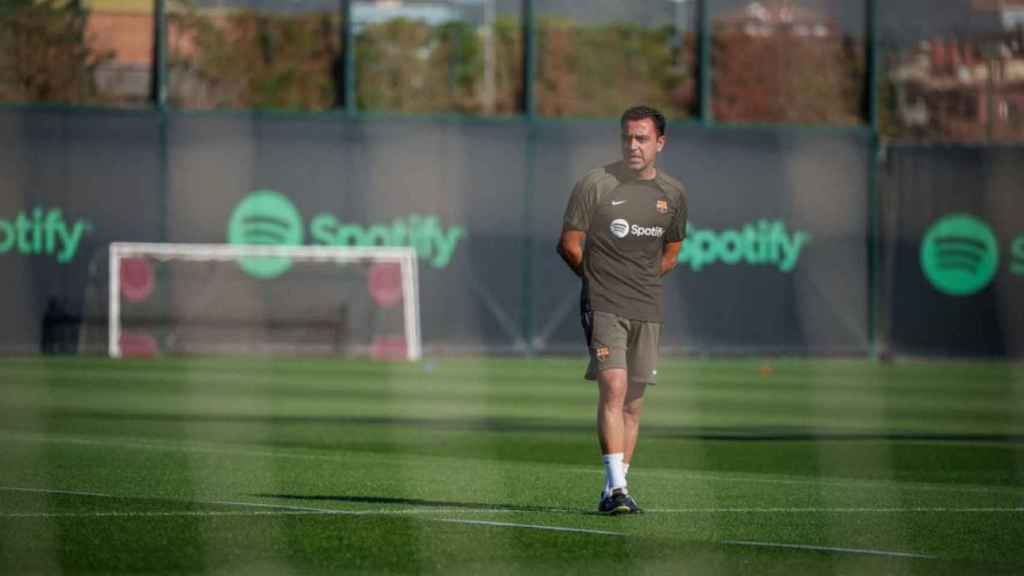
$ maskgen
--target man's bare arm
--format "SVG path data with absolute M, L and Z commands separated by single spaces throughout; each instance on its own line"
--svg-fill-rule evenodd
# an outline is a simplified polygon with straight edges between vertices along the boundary
M 585 232 L 574 230 L 564 230 L 557 247 L 557 251 L 562 258 L 574 273 L 582 277 L 583 247 L 586 235 Z
M 672 242 L 665 245 L 661 262 L 661 268 L 660 275 L 663 276 L 670 272 L 677 264 L 678 260 L 678 256 L 682 245 L 682 241 Z

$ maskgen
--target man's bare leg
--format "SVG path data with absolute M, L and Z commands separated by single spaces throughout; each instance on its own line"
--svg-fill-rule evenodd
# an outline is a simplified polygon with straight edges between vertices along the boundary
M 625 467 L 630 465 L 639 435 L 639 427 L 644 395 L 647 383 L 643 382 L 629 382 L 623 406 L 623 426 L 624 437 L 623 446 Z
M 602 454 L 621 453 L 625 451 L 625 439 L 623 411 L 627 393 L 626 370 L 614 368 L 600 371 L 598 375 L 599 393 L 600 391 L 597 418 L 598 433 Z
M 623 410 L 628 388 L 626 369 L 613 368 L 600 371 L 598 375 L 599 397 L 597 420 L 598 436 L 606 472 L 606 486 L 609 491 L 613 488 L 625 487 L 625 475 L 623 467 L 624 453 L 626 448 Z

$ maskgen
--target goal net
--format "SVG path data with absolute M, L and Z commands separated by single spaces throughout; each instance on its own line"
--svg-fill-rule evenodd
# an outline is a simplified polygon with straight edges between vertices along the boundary
M 146 243 L 111 243 L 108 348 L 110 357 L 203 354 L 335 355 L 417 360 L 421 354 L 416 252 L 410 247 L 342 247 Z

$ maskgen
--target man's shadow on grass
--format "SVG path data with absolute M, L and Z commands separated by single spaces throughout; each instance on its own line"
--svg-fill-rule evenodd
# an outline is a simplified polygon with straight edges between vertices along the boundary
M 348 496 L 277 494 L 260 493 L 250 495 L 254 497 L 301 501 L 348 503 L 387 505 L 400 505 L 426 508 L 497 511 L 524 512 L 536 512 L 578 514 L 586 512 L 579 509 L 487 503 L 459 502 L 426 500 L 422 499 L 360 496 Z

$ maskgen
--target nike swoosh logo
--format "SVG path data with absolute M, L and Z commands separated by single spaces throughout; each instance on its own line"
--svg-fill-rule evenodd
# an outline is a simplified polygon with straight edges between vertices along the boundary
M 612 201 L 611 204 L 613 206 L 617 206 L 625 203 L 627 201 L 625 200 L 622 200 L 618 201 Z

